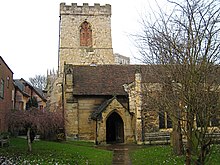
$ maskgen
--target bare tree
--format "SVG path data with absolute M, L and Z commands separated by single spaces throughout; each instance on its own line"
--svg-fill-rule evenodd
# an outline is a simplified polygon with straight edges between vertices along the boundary
M 153 101 L 155 101 L 159 108 L 164 109 L 171 116 L 173 123 L 173 143 L 174 151 L 181 153 L 182 139 L 182 132 L 186 138 L 186 165 L 193 163 L 198 164 L 204 164 L 209 153 L 211 141 L 206 135 L 214 130 L 211 129 L 213 119 L 215 119 L 219 112 L 219 81 L 218 77 L 220 69 L 219 67 L 220 57 L 220 5 L 219 0 L 183 0 L 179 1 L 175 0 L 168 0 L 168 4 L 174 8 L 171 13 L 164 12 L 159 6 L 159 13 L 154 13 L 149 19 L 147 16 L 142 19 L 143 31 L 135 36 L 137 45 L 140 51 L 142 62 L 147 64 L 160 66 L 161 68 L 154 71 L 155 75 L 158 79 L 158 82 L 162 82 L 162 89 L 157 96 L 161 99 L 154 99 L 148 96 Z M 196 156 L 196 160 L 192 159 Z M 194 123 L 196 119 L 197 124 Z
M 42 75 L 35 75 L 35 77 L 33 78 L 29 78 L 29 80 L 32 86 L 36 87 L 42 90 L 44 90 L 45 89 L 47 84 L 47 80 L 46 76 Z

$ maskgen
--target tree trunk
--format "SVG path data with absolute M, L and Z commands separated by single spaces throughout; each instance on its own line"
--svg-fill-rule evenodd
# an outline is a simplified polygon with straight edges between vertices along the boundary
M 176 155 L 183 155 L 183 146 L 182 135 L 180 125 L 180 121 L 178 121 L 177 124 L 173 125 L 172 140 L 173 149 L 173 153 Z
M 187 113 L 187 130 L 186 134 L 187 138 L 186 147 L 186 165 L 190 165 L 191 164 L 192 154 L 192 136 L 193 120 L 193 116 L 190 112 L 192 111 L 188 112 Z
M 191 163 L 191 150 L 192 146 L 191 148 L 191 142 L 190 137 L 188 137 L 190 133 L 188 132 L 186 133 L 188 134 L 187 137 L 186 150 L 186 165 L 190 165 Z
M 27 132 L 27 136 L 28 150 L 30 152 L 32 152 L 32 148 L 30 135 L 31 129 L 29 126 Z
M 205 160 L 210 151 L 210 148 L 211 140 L 210 140 L 202 144 L 201 145 L 200 154 L 195 164 L 198 165 L 204 165 L 205 164 Z
M 199 158 L 198 159 L 196 163 L 194 164 L 199 165 L 204 165 L 205 163 L 205 148 L 201 147 L 200 152 Z

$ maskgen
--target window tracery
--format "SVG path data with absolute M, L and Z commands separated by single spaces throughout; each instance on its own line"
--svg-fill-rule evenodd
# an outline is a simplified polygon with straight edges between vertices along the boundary
M 91 25 L 86 21 L 85 21 L 81 24 L 80 31 L 80 46 L 86 46 L 88 47 L 92 46 L 92 32 Z

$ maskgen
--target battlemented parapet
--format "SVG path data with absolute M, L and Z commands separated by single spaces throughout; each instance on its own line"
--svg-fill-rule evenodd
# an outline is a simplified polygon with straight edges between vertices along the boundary
M 111 5 L 107 4 L 103 6 L 99 6 L 101 5 L 97 3 L 95 3 L 94 6 L 89 6 L 89 4 L 87 3 L 83 3 L 83 6 L 78 6 L 77 3 L 73 3 L 70 5 L 66 5 L 65 3 L 61 3 L 60 6 L 60 14 L 78 14 L 83 15 L 81 14 L 86 15 L 111 15 Z

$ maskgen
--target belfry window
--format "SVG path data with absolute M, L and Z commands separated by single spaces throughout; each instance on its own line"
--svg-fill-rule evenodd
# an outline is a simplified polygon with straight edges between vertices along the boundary
M 80 31 L 80 46 L 86 46 L 88 47 L 92 46 L 92 32 L 91 25 L 86 21 L 85 21 L 81 24 Z

